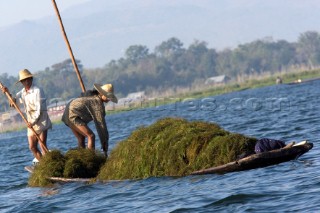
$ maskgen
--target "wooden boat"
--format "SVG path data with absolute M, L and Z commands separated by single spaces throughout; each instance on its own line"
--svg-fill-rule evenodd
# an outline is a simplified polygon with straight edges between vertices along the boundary
M 236 161 L 231 162 L 220 166 L 199 170 L 191 173 L 191 175 L 217 174 L 222 174 L 232 172 L 247 170 L 259 168 L 277 164 L 285 162 L 296 159 L 313 148 L 313 144 L 306 141 L 302 142 L 294 145 L 290 144 L 283 148 L 257 154 L 254 154 Z
M 311 78 L 309 79 L 303 79 L 305 80 L 298 79 L 292 82 L 286 84 L 291 85 L 306 83 L 315 81 L 320 80 L 320 78 Z
M 289 144 L 285 147 L 280 149 L 270 151 L 257 154 L 254 154 L 236 161 L 231 162 L 220 166 L 204 169 L 192 172 L 191 175 L 217 174 L 222 174 L 232 172 L 248 170 L 253 169 L 270 166 L 270 165 L 274 165 L 296 159 L 313 148 L 313 144 L 306 141 L 304 141 L 297 144 Z M 52 177 L 46 177 L 49 179 L 56 182 L 90 182 L 94 179 L 90 178 L 74 178 Z M 34 166 L 26 166 L 25 168 L 28 172 L 33 173 L 34 171 Z

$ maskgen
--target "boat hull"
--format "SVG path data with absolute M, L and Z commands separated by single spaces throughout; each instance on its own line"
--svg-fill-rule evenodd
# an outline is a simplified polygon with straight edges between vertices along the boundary
M 215 174 L 222 174 L 232 172 L 241 171 L 265 167 L 285 162 L 296 159 L 313 148 L 313 143 L 307 143 L 302 145 L 297 146 L 287 147 L 280 149 L 270 151 L 251 155 L 242 159 L 219 166 L 201 170 L 196 171 L 191 173 L 191 175 Z

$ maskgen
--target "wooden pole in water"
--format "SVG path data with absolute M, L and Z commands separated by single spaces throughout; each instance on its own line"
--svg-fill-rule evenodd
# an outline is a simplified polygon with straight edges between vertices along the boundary
M 79 80 L 81 88 L 82 88 L 82 92 L 86 92 L 85 87 L 80 74 L 78 67 L 73 54 L 71 47 L 66 34 L 62 21 L 57 5 L 55 1 L 56 0 L 52 0 L 53 6 L 54 4 L 55 11 L 59 21 L 62 33 L 64 37 L 65 42 L 66 42 L 71 59 Z
M 18 112 L 21 116 L 24 121 L 27 125 L 28 127 L 28 122 L 27 120 L 21 111 L 18 105 L 16 104 L 8 90 L 9 89 L 5 89 L 4 92 L 7 97 L 9 100 L 10 105 L 14 106 L 14 107 Z M 42 149 L 45 153 L 44 154 L 48 152 L 48 150 L 39 136 L 32 127 L 29 127 L 33 132 L 36 136 Z M 6 88 L 0 81 L 0 89 L 2 89 Z

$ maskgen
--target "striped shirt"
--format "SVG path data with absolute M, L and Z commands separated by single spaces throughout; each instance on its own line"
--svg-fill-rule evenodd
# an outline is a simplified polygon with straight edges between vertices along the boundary
M 100 139 L 101 145 L 105 143 L 108 148 L 108 144 L 109 136 L 107 126 L 105 120 L 105 114 L 106 116 L 104 104 L 98 96 L 94 95 L 95 96 L 83 97 L 77 98 L 68 103 L 65 109 L 64 113 L 62 117 L 62 121 L 69 126 L 76 125 L 87 125 L 90 121 L 94 121 Z

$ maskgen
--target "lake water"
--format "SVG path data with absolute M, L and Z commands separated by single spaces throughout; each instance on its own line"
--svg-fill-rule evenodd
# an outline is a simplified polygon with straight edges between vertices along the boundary
M 33 158 L 28 149 L 25 130 L 11 133 L 0 134 L 0 212 L 316 212 L 320 212 L 319 138 L 320 112 L 319 108 L 320 98 L 319 92 L 320 81 L 292 85 L 277 85 L 256 89 L 240 91 L 218 96 L 201 99 L 191 99 L 178 103 L 106 116 L 110 135 L 110 150 L 139 126 L 151 124 L 160 118 L 171 116 L 182 117 L 191 120 L 199 120 L 217 123 L 226 130 L 260 138 L 264 137 L 283 140 L 287 142 L 307 140 L 315 144 L 313 149 L 303 155 L 297 160 L 286 162 L 278 165 L 252 170 L 221 175 L 188 176 L 179 178 L 167 177 L 153 177 L 141 180 L 89 184 L 79 183 L 58 184 L 52 188 L 27 187 L 29 174 L 24 170 L 24 166 L 29 165 Z M 47 146 L 51 149 L 59 149 L 63 151 L 76 147 L 76 141 L 71 132 L 62 124 L 56 124 L 49 133 Z

